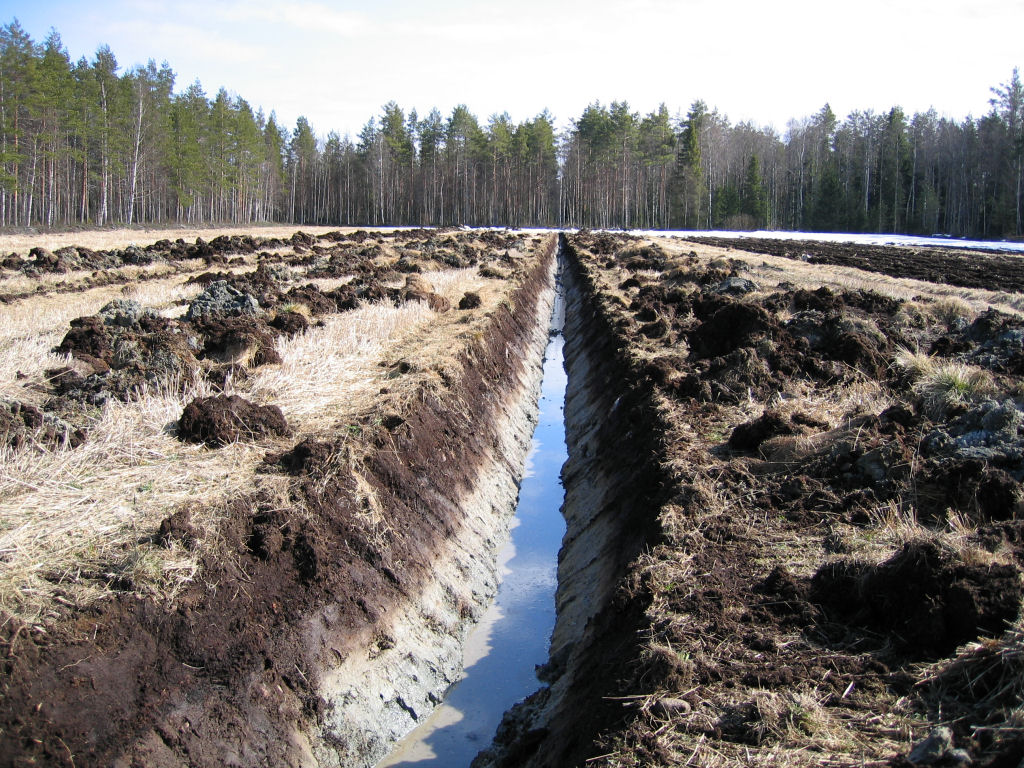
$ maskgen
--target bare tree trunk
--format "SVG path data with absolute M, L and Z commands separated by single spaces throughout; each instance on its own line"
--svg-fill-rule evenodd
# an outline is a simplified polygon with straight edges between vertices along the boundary
M 1015 164 L 1016 176 L 1015 201 L 1016 233 L 1019 236 L 1022 232 L 1022 219 L 1021 204 L 1022 190 L 1021 155 L 1018 153 Z
M 31 217 L 34 199 L 36 173 L 38 158 L 38 142 L 36 139 L 33 143 L 32 162 L 30 170 L 29 180 L 27 185 L 28 191 L 25 207 L 24 226 L 31 227 Z
M 142 135 L 142 128 L 144 108 L 144 102 L 142 90 L 141 80 L 138 85 L 138 101 L 136 127 L 134 141 L 134 149 L 132 166 L 131 171 L 130 190 L 128 204 L 127 221 L 128 225 L 133 224 L 138 172 L 139 158 Z
M 101 155 L 100 209 L 97 215 L 97 224 L 101 225 L 105 224 L 108 217 L 109 175 L 109 119 L 107 98 L 105 85 L 101 80 L 100 84 L 101 94 L 101 108 L 103 116 L 103 133 Z

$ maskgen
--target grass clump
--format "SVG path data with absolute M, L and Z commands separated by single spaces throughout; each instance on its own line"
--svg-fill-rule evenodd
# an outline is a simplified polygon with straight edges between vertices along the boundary
M 913 390 L 921 399 L 926 413 L 933 418 L 943 417 L 951 411 L 964 407 L 977 400 L 994 393 L 995 386 L 991 373 L 978 367 L 939 358 L 904 348 L 898 348 L 895 363 L 907 372 L 912 381 Z
M 991 376 L 987 371 L 976 367 L 957 363 L 943 363 L 936 366 L 934 370 L 920 379 L 915 383 L 915 391 L 921 396 L 926 412 L 933 416 L 946 414 L 950 411 L 964 406 L 993 392 L 994 386 Z
M 956 327 L 965 325 L 974 319 L 978 313 L 965 300 L 954 296 L 947 296 L 938 299 L 927 306 L 928 313 L 948 329 L 952 329 Z
M 953 724 L 969 724 L 976 733 L 986 733 L 997 745 L 1001 739 L 1020 736 L 1024 728 L 1024 624 L 1019 620 L 1000 637 L 969 643 L 962 647 L 954 658 L 941 661 L 933 666 L 919 685 L 924 688 L 926 702 L 934 717 Z

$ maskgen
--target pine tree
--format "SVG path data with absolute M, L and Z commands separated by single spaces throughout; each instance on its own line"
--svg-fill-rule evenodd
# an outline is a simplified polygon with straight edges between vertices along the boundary
M 708 116 L 707 105 L 702 101 L 697 99 L 692 105 L 681 127 L 678 144 L 679 148 L 673 182 L 673 194 L 675 205 L 674 220 L 685 228 L 699 227 L 704 222 L 702 204 L 703 174 L 701 138 Z
M 1019 235 L 1024 234 L 1024 210 L 1022 206 L 1022 194 L 1024 190 L 1024 86 L 1021 82 L 1018 70 L 1015 66 L 1008 82 L 991 89 L 993 97 L 990 101 L 994 115 L 1000 119 L 1004 135 L 996 152 L 1003 156 L 1005 164 L 1000 170 L 1000 178 L 996 181 L 998 201 L 998 218 L 1003 232 Z
M 659 228 L 669 228 L 669 206 L 670 202 L 669 185 L 676 147 L 676 136 L 671 127 L 668 108 L 663 102 L 657 111 L 647 115 L 640 124 L 637 143 L 643 176 L 641 180 L 641 195 L 642 221 L 641 226 Z
M 16 20 L 0 30 L 0 135 L 0 161 L 2 168 L 0 175 L 0 225 L 29 225 L 28 214 L 21 203 L 24 184 L 24 164 L 30 152 L 28 139 L 31 105 L 36 87 L 37 49 L 30 37 Z
M 170 118 L 172 153 L 170 164 L 173 191 L 176 198 L 176 217 L 179 222 L 196 222 L 202 202 L 202 191 L 207 183 L 207 167 L 204 147 L 206 140 L 209 105 L 200 83 L 196 81 L 174 100 L 170 109 Z
M 761 177 L 760 163 L 757 154 L 752 154 L 749 159 L 743 185 L 741 198 L 741 211 L 752 219 L 754 228 L 762 228 L 767 220 L 767 204 L 765 191 Z

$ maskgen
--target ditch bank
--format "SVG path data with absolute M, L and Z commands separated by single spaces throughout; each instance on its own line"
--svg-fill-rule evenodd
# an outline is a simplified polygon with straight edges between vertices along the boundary
M 0 721 L 0 765 L 293 766 L 372 766 L 403 733 L 428 714 L 460 672 L 462 640 L 497 587 L 496 552 L 507 533 L 533 425 L 554 289 L 556 238 L 551 236 L 509 276 L 515 288 L 458 349 L 456 364 L 435 372 L 395 367 L 396 386 L 382 392 L 375 410 L 359 425 L 339 425 L 336 433 L 303 440 L 284 452 L 266 457 L 265 472 L 278 482 L 261 483 L 246 497 L 232 499 L 223 512 L 222 547 L 202 561 L 202 577 L 169 602 L 137 594 L 118 595 L 43 628 L 9 621 L 0 630 L 3 649 Z M 188 545 L 188 514 L 171 516 L 154 536 Z

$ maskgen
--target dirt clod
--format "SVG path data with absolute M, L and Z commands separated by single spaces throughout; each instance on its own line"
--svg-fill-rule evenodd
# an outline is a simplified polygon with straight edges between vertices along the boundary
M 197 398 L 186 406 L 178 423 L 178 434 L 181 439 L 190 442 L 202 442 L 211 447 L 218 447 L 237 440 L 251 440 L 269 436 L 288 436 L 290 429 L 279 407 L 275 405 L 258 406 L 237 395 L 219 395 L 213 397 Z
M 930 541 L 907 543 L 896 555 L 878 566 L 851 559 L 826 563 L 816 573 L 812 582 L 812 598 L 823 606 L 830 616 L 866 625 L 879 632 L 903 653 L 917 659 L 932 658 L 950 653 L 959 645 L 976 639 L 982 634 L 994 636 L 1019 615 L 1022 591 L 1017 569 L 1007 565 L 979 566 L 963 563 L 951 552 Z
M 459 303 L 458 308 L 461 310 L 469 310 L 477 308 L 481 305 L 481 298 L 479 294 L 470 290 L 464 294 Z

